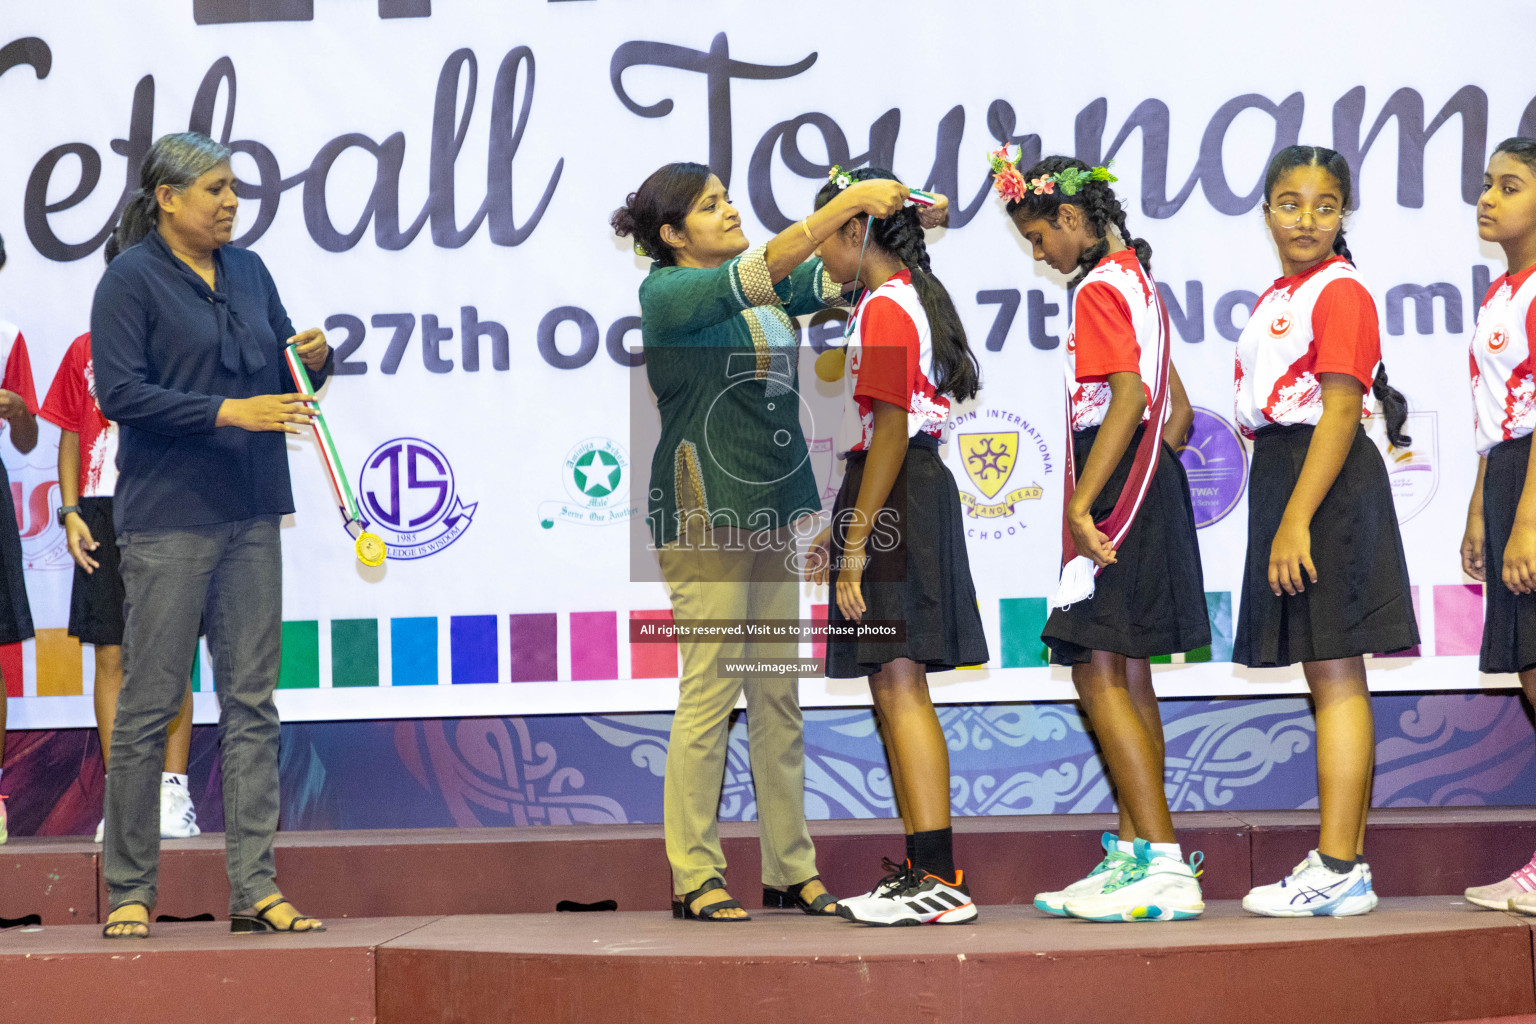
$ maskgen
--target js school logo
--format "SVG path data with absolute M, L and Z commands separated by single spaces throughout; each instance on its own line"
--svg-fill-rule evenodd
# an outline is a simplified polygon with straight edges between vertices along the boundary
M 1224 518 L 1235 508 L 1244 493 L 1248 477 L 1248 458 L 1246 449 L 1238 432 L 1224 417 L 1207 409 L 1195 407 L 1193 424 L 1187 441 L 1177 452 L 1186 472 L 1197 528 L 1210 526 Z
M 626 450 L 616 442 L 603 436 L 583 439 L 570 449 L 562 463 L 562 481 L 570 500 L 542 501 L 540 508 L 540 526 L 550 530 L 558 521 L 588 526 L 601 526 L 628 520 L 638 513 L 638 508 L 629 504 L 630 464 Z
M 365 515 L 386 545 L 386 558 L 401 560 L 419 559 L 437 553 L 456 541 L 468 528 L 479 503 L 465 505 L 457 494 L 454 472 L 444 452 L 423 439 L 401 437 L 382 443 L 366 460 L 357 485 Z
M 948 457 L 959 483 L 959 497 L 968 518 L 967 538 L 999 540 L 1023 536 L 1027 525 L 1023 520 L 1025 510 L 1040 507 L 1028 504 L 1040 501 L 1045 491 L 1041 481 L 1055 471 L 1044 436 L 1023 417 L 1001 407 L 985 407 L 956 417 L 952 422 L 952 438 Z

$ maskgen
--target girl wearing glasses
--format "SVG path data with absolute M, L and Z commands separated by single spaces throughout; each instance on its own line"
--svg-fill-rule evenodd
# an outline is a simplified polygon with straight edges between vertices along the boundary
M 1249 502 L 1249 537 L 1234 661 L 1254 668 L 1302 664 L 1316 714 L 1321 835 L 1318 845 L 1283 881 L 1254 888 L 1242 902 L 1246 911 L 1274 917 L 1343 916 L 1367 913 L 1377 904 L 1369 867 L 1361 858 L 1374 762 L 1374 731 L 1363 654 L 1411 648 L 1419 639 L 1393 500 L 1383 460 L 1361 425 L 1363 399 L 1368 388 L 1381 403 L 1392 445 L 1404 447 L 1405 398 L 1386 383 L 1375 302 L 1359 278 L 1344 239 L 1343 216 L 1353 197 L 1350 170 L 1342 155 L 1323 147 L 1290 146 L 1274 157 L 1265 177 L 1265 218 L 1279 253 L 1283 274 L 1259 299 L 1237 344 L 1235 417 L 1254 445 Z

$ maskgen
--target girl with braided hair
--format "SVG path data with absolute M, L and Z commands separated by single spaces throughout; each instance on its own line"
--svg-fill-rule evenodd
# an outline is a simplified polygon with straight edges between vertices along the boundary
M 1359 279 L 1344 238 L 1344 217 L 1352 202 L 1351 170 L 1343 155 L 1319 146 L 1290 146 L 1275 154 L 1266 173 L 1264 215 L 1284 273 L 1259 299 L 1236 346 L 1236 421 L 1254 442 L 1249 499 L 1248 547 L 1233 660 L 1249 667 L 1279 667 L 1301 662 L 1316 714 L 1320 842 L 1285 880 L 1253 889 L 1242 902 L 1245 910 L 1270 917 L 1345 916 L 1367 913 L 1377 905 L 1369 866 L 1361 859 L 1375 753 L 1373 723 L 1363 654 L 1402 650 L 1420 642 L 1393 498 L 1382 456 L 1361 427 L 1364 395 L 1369 389 L 1381 403 L 1390 442 L 1403 448 L 1406 401 L 1386 383 L 1375 300 Z
M 1022 174 L 1003 149 L 993 154 L 994 184 L 1006 199 L 1010 218 L 1037 260 L 1073 278 L 1073 323 L 1067 339 L 1065 367 L 1070 434 L 1064 508 L 1062 581 L 1042 636 L 1056 664 L 1070 665 L 1079 700 L 1096 734 L 1119 807 L 1120 832 L 1102 836 L 1105 857 L 1087 876 L 1059 891 L 1039 893 L 1034 905 L 1047 913 L 1103 921 L 1181 920 L 1198 917 L 1205 908 L 1196 875 L 1199 853 L 1188 864 L 1176 839 L 1164 788 L 1163 731 L 1148 658 L 1193 650 L 1211 642 L 1201 563 L 1187 478 L 1170 445 L 1183 443 L 1193 417 L 1170 361 L 1168 317 L 1149 271 L 1151 246 L 1130 234 L 1108 171 L 1065 156 L 1047 157 Z
M 1479 669 L 1486 673 L 1516 673 L 1527 700 L 1536 703 L 1536 467 L 1532 467 L 1532 435 L 1536 428 L 1536 372 L 1531 357 L 1536 344 L 1536 152 L 1536 138 L 1516 136 L 1500 142 L 1488 163 L 1475 215 L 1479 239 L 1502 247 L 1508 270 L 1491 284 L 1482 304 L 1469 354 L 1478 468 L 1460 549 L 1463 570 L 1473 579 L 1484 582 L 1485 616 Z M 1468 903 L 1491 909 L 1536 914 L 1536 857 L 1499 882 L 1466 889 Z
M 927 673 L 984 663 L 990 658 L 969 569 L 957 484 L 938 453 L 952 401 L 967 401 L 979 391 L 978 366 L 951 298 L 931 270 L 918 210 L 909 205 L 883 218 L 856 216 L 823 240 L 818 251 L 832 279 L 864 288 L 849 324 L 846 358 L 845 416 L 838 447 L 845 451 L 846 471 L 833 507 L 833 523 L 817 538 L 810 578 L 832 586 L 825 674 L 833 678 L 867 677 L 891 769 L 893 788 L 907 838 L 907 861 L 866 896 L 841 901 L 839 912 L 849 920 L 873 925 L 956 924 L 974 920 L 978 914 L 952 850 L 948 747 L 928 690 Z M 836 167 L 815 201 L 819 210 L 866 181 L 897 179 L 890 171 L 873 167 L 845 173 Z M 863 622 L 899 624 L 896 636 L 849 636 Z

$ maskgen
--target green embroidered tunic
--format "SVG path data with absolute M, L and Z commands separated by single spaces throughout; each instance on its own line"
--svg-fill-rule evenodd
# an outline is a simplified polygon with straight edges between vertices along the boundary
M 639 290 L 646 371 L 660 408 L 661 436 L 652 460 L 648 517 L 657 547 L 677 539 L 680 524 L 700 515 L 713 525 L 753 530 L 776 529 L 822 507 L 800 422 L 797 339 L 790 319 L 842 301 L 841 288 L 825 274 L 820 259 L 808 260 L 775 285 L 767 267 L 764 244 L 711 269 L 654 265 Z

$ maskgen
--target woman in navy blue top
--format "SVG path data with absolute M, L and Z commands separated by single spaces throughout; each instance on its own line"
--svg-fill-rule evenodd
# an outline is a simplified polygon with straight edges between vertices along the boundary
M 311 396 L 299 394 L 284 364 L 283 346 L 293 340 L 317 387 L 329 374 L 332 356 L 321 330 L 296 335 L 269 273 L 257 254 L 230 245 L 238 203 L 228 148 L 196 132 L 159 138 L 143 161 L 140 191 L 131 199 L 116 230 L 123 250 L 97 287 L 91 318 L 96 390 L 102 413 L 120 425 L 115 517 L 125 589 L 124 678 L 109 758 L 103 864 L 111 909 L 106 938 L 145 938 L 155 901 L 159 853 L 158 794 L 166 728 L 179 709 L 201 622 L 206 626 L 220 705 L 220 735 L 232 931 L 311 931 L 324 927 L 286 902 L 276 886 L 272 846 L 278 822 L 278 718 L 273 698 L 280 659 L 281 585 L 280 516 L 294 511 L 284 436 L 312 421 Z

